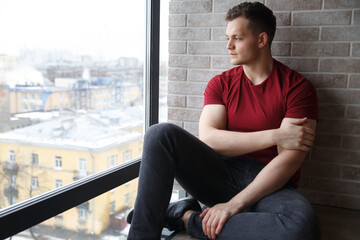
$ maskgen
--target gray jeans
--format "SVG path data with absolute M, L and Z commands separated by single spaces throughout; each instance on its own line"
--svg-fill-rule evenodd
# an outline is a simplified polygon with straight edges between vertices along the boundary
M 143 153 L 139 176 L 138 192 L 131 226 L 128 239 L 160 239 L 165 213 L 171 196 L 174 178 L 178 181 L 183 188 L 194 198 L 209 207 L 219 203 L 223 203 L 228 201 L 253 181 L 264 165 L 252 159 L 230 158 L 223 157 L 198 139 L 178 126 L 167 123 L 151 126 L 145 135 Z M 249 208 L 240 213 L 235 215 L 228 220 L 217 239 L 235 239 L 258 240 L 262 239 L 281 240 L 301 240 L 320 239 L 316 216 L 310 204 L 289 182 L 285 187 L 265 197 Z M 190 217 L 186 232 L 195 238 L 207 239 L 202 230 L 202 220 L 199 216 L 200 213 L 195 213 Z

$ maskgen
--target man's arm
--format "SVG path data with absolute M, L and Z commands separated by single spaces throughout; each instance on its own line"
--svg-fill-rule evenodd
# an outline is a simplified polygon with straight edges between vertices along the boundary
M 225 156 L 239 156 L 248 153 L 253 152 L 277 145 L 289 149 L 294 149 L 306 151 L 309 151 L 312 145 L 314 138 L 314 133 L 313 129 L 299 125 L 305 123 L 307 119 L 294 119 L 290 120 L 279 129 L 275 129 L 253 132 L 238 132 L 225 130 L 227 122 L 227 115 L 225 107 L 222 105 L 206 105 L 203 109 L 199 122 L 199 138 L 208 145 L 220 153 Z
M 227 203 L 219 204 L 203 212 L 200 216 L 203 217 L 203 228 L 205 233 L 211 238 L 215 238 L 216 234 L 219 234 L 228 218 L 240 212 L 244 209 L 252 205 L 261 199 L 284 186 L 300 167 L 305 157 L 306 152 L 301 150 L 291 150 L 280 147 L 279 150 L 279 155 L 275 158 L 263 168 L 251 184 L 250 184 Z M 316 125 L 316 120 L 308 120 L 303 125 L 315 131 Z M 282 122 L 281 127 L 284 127 L 293 121 L 293 119 L 285 118 Z

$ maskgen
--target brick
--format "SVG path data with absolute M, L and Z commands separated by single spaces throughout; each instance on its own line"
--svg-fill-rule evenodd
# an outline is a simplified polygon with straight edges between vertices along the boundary
M 289 12 L 273 12 L 273 13 L 276 18 L 276 25 L 279 26 L 289 26 L 291 23 L 291 13 Z
M 324 6 L 325 9 L 345 9 L 360 8 L 360 1 L 356 0 L 326 0 Z
M 171 14 L 182 13 L 207 13 L 212 11 L 212 1 L 170 1 L 169 4 L 169 11 Z
M 185 54 L 187 51 L 187 43 L 184 41 L 180 42 L 182 41 L 176 41 L 178 42 L 173 41 L 171 42 L 169 42 L 169 53 L 172 54 Z
M 185 122 L 184 125 L 184 129 L 186 130 L 195 136 L 198 136 L 199 132 L 198 122 Z
M 349 56 L 350 50 L 350 43 L 293 43 L 292 50 L 292 55 L 295 56 L 345 56 Z
M 215 14 L 217 13 L 213 13 L 209 14 L 189 14 L 187 20 L 187 26 L 190 27 L 226 27 L 225 14 L 221 13 Z
M 359 40 L 360 32 L 360 26 L 340 26 L 338 27 L 323 27 L 321 33 L 321 40 L 324 41 L 357 41 Z
M 277 59 L 281 62 L 288 66 L 292 69 L 299 72 L 316 72 L 317 70 L 318 63 L 318 59 L 314 58 L 289 58 L 279 57 L 275 59 Z
M 344 179 L 355 180 L 359 180 L 360 178 L 360 166 L 343 166 L 342 169 L 342 178 Z
M 345 105 L 319 104 L 319 116 L 321 116 L 321 118 L 331 119 L 338 118 L 344 118 L 345 114 Z M 320 122 L 319 124 L 321 124 Z
M 329 147 L 334 148 L 340 148 L 341 144 L 341 137 L 340 135 L 321 133 L 320 133 L 316 135 L 315 142 L 314 144 L 317 146 Z
M 166 122 L 174 124 L 182 128 L 183 128 L 183 122 L 179 121 L 171 120 L 170 119 Z
M 173 108 L 169 108 L 168 113 L 169 118 L 172 119 L 179 121 L 198 121 L 200 117 L 201 111 L 202 110 L 192 109 Z
M 167 97 L 167 102 L 168 106 L 173 107 L 185 107 L 186 105 L 186 97 L 182 95 L 174 95 L 168 94 Z
M 321 124 L 318 124 L 318 132 L 328 133 L 341 134 L 360 134 L 360 121 L 351 119 L 322 119 L 320 120 Z M 353 146 L 355 144 L 351 144 L 351 147 L 345 149 L 354 149 Z M 344 135 L 343 140 L 343 144 L 344 142 L 346 137 Z M 360 145 L 357 145 L 357 149 L 359 149 Z M 349 143 L 351 143 L 350 138 L 348 142 Z
M 360 75 L 354 75 L 356 74 L 350 76 L 349 85 L 350 88 L 360 88 Z
M 229 55 L 228 51 L 226 48 L 227 42 L 189 42 L 188 47 L 188 53 L 190 54 L 194 54 L 213 55 Z
M 213 56 L 212 59 L 211 68 L 218 69 L 222 69 L 226 70 L 235 67 L 235 66 L 230 63 L 230 57 L 228 56 L 220 57 L 222 56 Z
M 300 188 L 299 190 L 305 197 L 309 202 L 313 204 L 317 204 L 329 206 L 339 206 L 340 202 L 340 196 L 337 194 L 327 193 L 315 191 L 312 191 L 304 188 Z
M 308 186 L 308 189 L 321 191 L 334 193 L 347 194 L 359 194 L 360 192 L 360 183 L 356 183 L 352 182 L 342 181 L 331 179 L 323 179 L 317 178 L 312 180 Z
M 186 41 L 193 40 L 209 40 L 210 38 L 210 29 L 208 28 L 170 28 L 169 31 L 169 40 L 182 40 Z
M 329 162 L 345 164 L 355 164 L 360 165 L 360 152 L 356 151 L 347 150 L 339 149 L 335 149 L 316 146 L 312 148 L 311 157 L 311 159 L 315 161 L 325 162 Z
M 360 43 L 352 43 L 352 56 L 355 57 L 360 57 Z
M 336 164 L 323 163 L 317 162 L 307 162 L 305 161 L 301 169 L 301 175 L 304 176 L 311 176 L 323 178 L 340 178 L 341 169 L 340 165 Z
M 169 27 L 185 27 L 186 25 L 186 15 L 184 14 L 172 14 L 170 15 L 169 16 Z
M 185 81 L 187 77 L 187 71 L 186 69 L 182 69 L 169 67 L 168 70 L 168 79 L 170 80 Z
M 169 58 L 169 66 L 172 67 L 178 67 L 197 68 L 209 68 L 210 66 L 210 57 L 204 56 L 188 56 L 174 55 L 170 55 Z
M 360 197 L 358 196 L 341 196 L 340 200 L 341 202 L 341 203 L 340 207 L 349 209 L 353 209 L 360 210 Z
M 354 137 L 356 136 L 344 136 L 343 139 L 343 148 L 346 149 L 355 150 L 359 150 L 360 148 L 360 136 Z M 359 129 L 356 129 L 357 131 L 354 133 L 352 134 L 358 134 L 359 136 L 360 132 Z M 359 128 L 360 124 L 359 124 L 358 128 Z
M 214 41 L 226 41 L 226 28 L 221 28 L 217 27 L 219 28 L 212 28 L 211 36 L 211 40 Z
M 356 73 L 360 73 L 360 59 L 350 58 L 340 58 L 336 59 L 321 59 L 320 62 L 320 71 L 325 72 L 333 72 Z
M 355 119 L 360 120 L 360 106 L 348 106 L 347 111 L 346 117 L 350 119 Z
M 202 96 L 188 96 L 187 99 L 187 107 L 191 108 L 195 108 L 202 109 L 203 107 L 204 101 L 204 97 Z
M 235 6 L 241 3 L 241 2 L 245 2 L 247 0 L 213 0 L 214 8 L 214 12 L 222 12 L 227 13 L 229 9 L 230 9 Z M 265 2 L 262 0 L 258 1 L 261 2 Z
M 193 69 L 189 69 L 188 73 L 188 77 L 187 80 L 190 81 L 194 81 L 205 82 L 207 83 L 212 78 L 216 75 L 221 73 L 223 71 L 215 70 L 209 70 Z
M 354 14 L 353 23 L 355 25 L 360 25 L 360 10 L 356 10 L 355 12 L 354 10 Z
M 274 39 L 274 41 L 316 41 L 318 40 L 319 32 L 319 28 L 311 27 L 305 27 L 307 28 L 301 27 L 279 27 L 281 28 L 277 28 Z
M 309 74 L 303 73 L 304 77 L 305 77 L 312 82 L 316 89 L 317 88 L 329 88 L 327 87 L 334 88 L 345 88 L 347 85 L 347 75 L 345 74 Z
M 267 0 L 266 3 L 267 6 L 274 11 L 284 11 L 303 10 L 310 10 L 321 9 L 322 5 L 322 0 L 294 0 L 290 1 L 286 0 Z
M 193 95 L 202 95 L 204 92 L 206 85 L 206 83 L 197 83 L 179 82 L 175 82 L 169 81 L 168 84 L 168 94 L 177 94 L 188 95 L 186 94 Z
M 271 48 L 271 49 L 273 56 L 286 56 L 290 55 L 291 48 L 291 44 L 290 43 L 282 42 L 273 42 Z
M 313 11 L 309 12 L 294 12 L 293 15 L 293 25 L 298 26 L 302 26 L 323 25 L 346 25 L 351 23 L 352 12 L 350 11 L 333 11 L 329 12 L 323 11 Z

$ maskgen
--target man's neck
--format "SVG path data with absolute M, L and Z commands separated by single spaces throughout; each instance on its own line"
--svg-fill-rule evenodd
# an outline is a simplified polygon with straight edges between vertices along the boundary
M 270 74 L 273 68 L 273 59 L 271 55 L 265 58 L 261 58 L 258 60 L 253 64 L 251 64 L 243 65 L 243 67 L 245 74 L 249 80 L 250 80 L 253 85 L 258 85 L 262 83 Z

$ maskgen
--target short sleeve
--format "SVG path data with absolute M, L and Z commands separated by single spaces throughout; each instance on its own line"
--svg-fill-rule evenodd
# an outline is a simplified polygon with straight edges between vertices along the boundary
M 288 93 L 287 98 L 286 110 L 285 117 L 290 118 L 302 118 L 306 117 L 318 121 L 318 101 L 316 91 L 314 87 L 310 81 L 304 79 L 296 85 L 292 87 Z
M 224 87 L 221 81 L 219 74 L 211 79 L 207 85 L 204 95 L 204 107 L 205 105 L 214 104 L 220 104 L 224 105 L 223 98 Z

